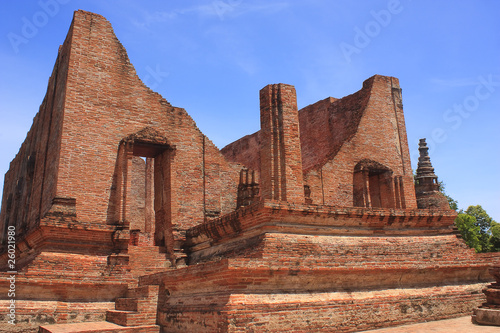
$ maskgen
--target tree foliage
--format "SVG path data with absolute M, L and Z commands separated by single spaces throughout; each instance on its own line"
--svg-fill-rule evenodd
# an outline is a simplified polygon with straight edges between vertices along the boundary
M 444 194 L 448 201 L 450 208 L 451 209 L 457 211 L 458 211 L 458 202 L 455 200 L 445 192 L 445 185 L 443 181 L 439 181 L 438 183 L 439 187 L 439 191 Z
M 458 202 L 449 196 L 450 195 L 445 194 L 446 199 L 447 198 L 450 208 L 451 209 L 457 211 L 458 209 Z
M 459 213 L 455 220 L 455 224 L 459 231 L 462 237 L 465 241 L 469 247 L 474 248 L 478 252 L 482 252 L 483 248 L 479 238 L 480 228 L 476 224 L 476 219 L 472 216 L 463 213 Z
M 498 223 L 494 221 L 492 221 L 491 233 L 492 233 L 490 240 L 490 241 L 492 248 L 491 250 L 495 252 L 499 252 L 500 250 L 500 223 Z
M 473 248 L 478 252 L 487 252 L 500 251 L 500 224 L 493 220 L 479 204 L 475 206 L 469 206 L 466 211 L 461 210 L 455 220 L 455 224 L 459 230 L 463 238 L 469 246 Z
M 470 206 L 464 211 L 462 210 L 458 211 L 458 202 L 445 193 L 445 184 L 441 181 L 439 184 L 439 190 L 447 197 L 450 208 L 458 212 L 457 218 L 455 220 L 455 224 L 460 232 L 462 237 L 470 248 L 474 248 L 478 252 L 493 252 L 500 251 L 500 224 L 493 220 L 480 205 Z

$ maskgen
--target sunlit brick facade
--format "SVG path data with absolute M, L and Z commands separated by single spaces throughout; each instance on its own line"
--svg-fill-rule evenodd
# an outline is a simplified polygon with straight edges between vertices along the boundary
M 491 257 L 479 256 L 460 239 L 452 225 L 456 214 L 442 202 L 436 187 L 425 191 L 440 204 L 427 205 L 416 193 L 410 160 L 399 79 L 377 75 L 367 79 L 357 93 L 338 99 L 329 97 L 298 111 L 295 87 L 283 83 L 267 85 L 260 92 L 260 131 L 244 137 L 219 150 L 198 128 L 186 110 L 172 105 L 141 82 L 108 21 L 98 14 L 77 11 L 57 58 L 44 99 L 25 140 L 5 177 L 0 223 L 2 245 L 1 264 L 7 263 L 6 234 L 10 227 L 16 229 L 16 290 L 17 318 L 26 331 L 40 332 L 76 331 L 78 322 L 115 331 L 154 332 L 344 332 L 466 315 L 485 299 L 480 290 L 490 279 L 487 270 Z M 6 273 L 1 273 L 0 287 L 7 287 Z M 5 295 L 0 297 L 0 305 L 9 304 Z M 57 326 L 71 323 L 77 326 Z

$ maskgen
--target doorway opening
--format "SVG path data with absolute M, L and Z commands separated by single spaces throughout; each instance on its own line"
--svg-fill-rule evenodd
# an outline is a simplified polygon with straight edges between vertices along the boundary
M 393 171 L 377 162 L 369 160 L 363 160 L 356 165 L 354 169 L 353 180 L 353 203 L 355 207 L 378 208 L 394 208 L 394 198 L 393 181 L 392 177 Z

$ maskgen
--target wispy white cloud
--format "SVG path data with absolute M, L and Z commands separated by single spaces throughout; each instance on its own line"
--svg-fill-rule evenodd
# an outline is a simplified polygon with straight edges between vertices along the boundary
M 162 11 L 164 12 L 150 12 L 144 11 L 143 16 L 141 20 L 133 20 L 133 24 L 139 27 L 148 27 L 152 24 L 157 23 L 162 23 L 176 18 L 177 17 L 179 13 L 175 11 L 168 12 Z
M 285 2 L 269 3 L 250 3 L 242 1 L 216 0 L 206 4 L 200 5 L 166 11 L 154 11 L 156 12 L 143 11 L 142 18 L 139 20 L 135 20 L 132 22 L 136 27 L 147 28 L 152 24 L 168 22 L 177 19 L 179 16 L 192 14 L 197 15 L 201 18 L 218 18 L 222 20 L 226 18 L 232 18 L 248 14 L 257 13 L 273 14 L 288 7 L 289 3 Z
M 432 84 L 439 86 L 450 87 L 460 87 L 475 86 L 479 84 L 481 84 L 480 83 L 477 77 L 473 78 L 451 78 L 447 79 L 433 78 L 430 80 Z
M 221 63 L 232 64 L 248 75 L 253 75 L 260 70 L 259 62 L 254 45 L 249 40 L 248 36 L 243 32 L 237 29 L 228 29 L 221 25 L 213 25 L 205 31 L 205 36 L 209 42 L 213 51 L 210 54 L 205 56 L 213 62 L 213 64 L 219 64 Z
M 236 17 L 248 14 L 259 13 L 272 14 L 281 11 L 289 6 L 289 2 L 276 2 L 270 3 L 264 2 L 258 3 L 246 1 L 231 1 L 217 0 L 208 5 L 199 6 L 197 10 L 200 15 L 211 16 L 217 16 L 222 19 L 225 17 Z
M 247 56 L 249 57 L 243 57 L 236 59 L 235 60 L 236 65 L 244 72 L 248 75 L 254 75 L 259 69 L 259 67 L 257 63 L 255 58 L 253 57 Z

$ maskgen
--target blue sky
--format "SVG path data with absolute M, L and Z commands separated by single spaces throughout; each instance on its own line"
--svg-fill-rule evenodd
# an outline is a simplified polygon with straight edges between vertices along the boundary
M 111 22 L 118 38 L 124 46 L 141 79 L 175 106 L 184 107 L 200 128 L 219 148 L 259 129 L 259 89 L 270 83 L 286 83 L 296 86 L 299 108 L 330 96 L 339 98 L 359 90 L 364 80 L 376 73 L 400 78 L 413 169 L 417 167 L 417 139 L 426 137 L 429 143 L 432 163 L 438 176 L 446 185 L 446 191 L 465 209 L 470 205 L 481 204 L 495 220 L 500 221 L 500 111 L 500 2 L 495 0 L 453 1 L 407 0 L 355 1 L 311 0 L 307 1 L 223 0 L 190 1 L 116 1 L 42 0 L 38 1 L 4 1 L 0 10 L 0 174 L 4 174 L 19 148 L 43 99 L 59 46 L 66 36 L 74 10 L 83 9 L 103 15 Z

